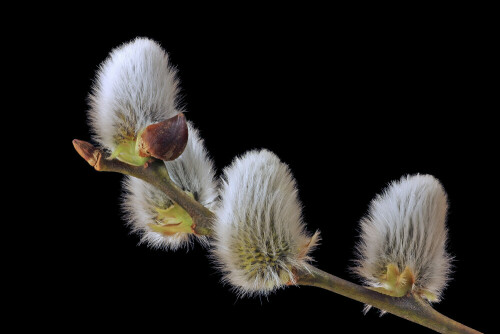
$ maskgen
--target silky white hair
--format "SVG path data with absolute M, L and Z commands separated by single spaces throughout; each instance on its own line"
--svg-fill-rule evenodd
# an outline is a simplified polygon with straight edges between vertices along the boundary
M 216 203 L 218 196 L 217 188 L 218 184 L 215 180 L 215 170 L 212 162 L 204 145 L 204 141 L 200 138 L 198 130 L 194 127 L 192 123 L 188 121 L 188 141 L 184 152 L 175 160 L 165 162 L 169 175 L 173 182 L 177 184 L 182 190 L 187 191 L 193 194 L 195 200 L 196 200 L 209 209 L 213 209 Z
M 369 214 L 360 221 L 361 238 L 357 246 L 357 261 L 353 271 L 361 277 L 365 284 L 376 287 L 381 287 L 380 278 L 385 272 L 388 264 L 395 264 L 401 272 L 408 266 L 411 270 L 415 279 L 413 288 L 419 290 L 427 290 L 436 296 L 438 301 L 448 281 L 451 268 L 451 256 L 446 252 L 447 230 L 445 223 L 447 212 L 447 196 L 440 182 L 431 175 L 415 175 L 403 177 L 398 181 L 392 183 L 379 195 L 371 202 Z
M 175 250 L 181 247 L 189 247 L 195 234 L 179 233 L 169 236 L 153 231 L 147 224 L 157 224 L 157 209 L 166 209 L 174 204 L 163 192 L 150 184 L 139 179 L 128 176 L 124 182 L 125 194 L 123 198 L 123 208 L 126 214 L 126 218 L 133 231 L 141 236 L 141 243 L 145 243 L 154 248 L 158 248 Z M 188 128 L 189 132 L 187 145 L 184 151 L 176 160 L 164 162 L 171 178 L 182 190 L 190 192 L 199 203 L 210 209 L 216 205 L 218 194 L 213 163 L 209 157 L 204 145 L 204 141 L 200 138 L 198 132 L 189 121 Z M 208 239 L 204 236 L 195 236 L 203 244 L 208 246 Z
M 167 53 L 155 42 L 146 38 L 139 38 L 114 49 L 100 67 L 95 84 L 89 97 L 90 103 L 89 117 L 94 139 L 101 145 L 111 151 L 124 139 L 135 138 L 138 132 L 147 126 L 165 120 L 174 116 L 180 111 L 177 103 L 178 81 L 175 69 L 170 65 Z
M 177 97 L 179 86 L 176 71 L 169 62 L 168 55 L 158 43 L 146 38 L 138 38 L 113 50 L 100 67 L 95 84 L 90 95 L 90 105 L 89 116 L 95 140 L 102 146 L 111 151 L 124 140 L 135 140 L 138 132 L 151 124 L 163 121 L 174 116 L 182 111 L 178 104 Z M 173 249 L 189 244 L 190 238 L 187 233 L 178 233 L 172 236 L 165 236 L 151 230 L 148 224 L 156 224 L 157 214 L 155 209 L 166 209 L 174 204 L 165 194 L 148 183 L 132 177 L 126 177 L 124 184 L 125 192 L 123 206 L 127 219 L 133 230 L 141 235 L 141 240 L 153 247 Z M 216 201 L 218 195 L 213 164 L 209 158 L 203 142 L 194 126 L 188 122 L 188 140 L 185 150 L 175 161 L 165 162 L 170 177 L 180 188 L 193 194 L 195 200 L 210 208 Z M 202 242 L 206 242 L 206 237 L 198 237 Z
M 215 239 L 212 255 L 224 275 L 223 281 L 230 283 L 239 295 L 265 295 L 288 284 L 295 284 L 294 270 L 308 270 L 309 253 L 315 246 L 319 239 L 319 231 L 311 237 L 305 230 L 295 181 L 287 165 L 281 162 L 277 156 L 266 150 L 249 152 L 234 160 L 232 164 L 224 170 L 224 179 L 221 191 L 220 204 L 216 210 L 216 220 L 214 225 Z

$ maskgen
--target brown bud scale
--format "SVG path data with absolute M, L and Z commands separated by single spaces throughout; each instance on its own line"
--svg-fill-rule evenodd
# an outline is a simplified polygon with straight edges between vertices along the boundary
M 74 147 L 81 157 L 85 159 L 91 166 L 95 167 L 99 159 L 101 153 L 100 153 L 98 149 L 88 142 L 76 139 L 74 139 L 73 142 Z
M 138 154 L 142 157 L 146 157 L 151 156 L 166 161 L 174 160 L 180 156 L 186 147 L 188 138 L 188 131 L 186 119 L 183 113 L 179 113 L 178 115 L 161 122 L 150 125 L 140 134 L 137 140 L 137 146 Z

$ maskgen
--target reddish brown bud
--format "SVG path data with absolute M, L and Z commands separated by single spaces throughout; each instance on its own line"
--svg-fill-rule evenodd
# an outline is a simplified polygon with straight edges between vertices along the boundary
M 81 157 L 85 159 L 91 166 L 95 167 L 99 159 L 101 154 L 97 148 L 96 148 L 91 144 L 85 141 L 74 139 L 73 142 L 74 147 Z
M 138 135 L 136 146 L 137 153 L 142 157 L 147 157 L 151 156 L 166 161 L 170 161 L 179 157 L 186 147 L 188 138 L 188 131 L 186 119 L 183 113 L 179 113 L 178 115 L 164 121 L 148 126 Z

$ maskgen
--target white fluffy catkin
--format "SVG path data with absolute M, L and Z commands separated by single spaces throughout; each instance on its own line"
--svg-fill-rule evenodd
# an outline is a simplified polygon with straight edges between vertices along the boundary
M 185 246 L 189 246 L 191 238 L 195 236 L 194 234 L 180 233 L 170 236 L 165 235 L 151 230 L 148 224 L 159 224 L 156 209 L 168 209 L 173 203 L 164 193 L 147 183 L 133 177 L 127 177 L 123 183 L 126 191 L 123 201 L 123 206 L 127 220 L 133 231 L 141 236 L 141 241 L 154 248 L 175 249 Z M 212 210 L 217 200 L 217 186 L 213 164 L 196 129 L 188 122 L 189 135 L 188 142 L 184 151 L 176 160 L 165 162 L 167 169 L 172 180 L 182 189 L 191 193 L 197 201 Z M 207 244 L 207 238 L 203 236 L 196 236 L 200 242 Z
M 287 165 L 281 162 L 277 156 L 266 150 L 249 152 L 234 161 L 224 172 L 224 180 L 221 191 L 221 202 L 216 210 L 215 233 L 215 246 L 213 250 L 213 256 L 224 274 L 224 281 L 229 282 L 240 295 L 265 295 L 285 285 L 295 283 L 294 270 L 308 270 L 309 253 L 315 246 L 319 238 L 319 231 L 311 237 L 305 230 L 295 181 Z
M 414 276 L 414 283 L 411 290 L 418 292 L 430 291 L 437 299 L 432 301 L 438 301 L 448 281 L 451 265 L 451 256 L 446 252 L 447 230 L 445 224 L 447 209 L 447 196 L 440 182 L 431 175 L 414 175 L 402 177 L 399 181 L 391 183 L 382 194 L 377 196 L 371 203 L 368 215 L 360 221 L 361 233 L 361 239 L 357 246 L 358 258 L 354 270 L 363 280 L 365 284 L 375 287 L 382 287 L 380 279 L 385 273 L 388 264 L 396 264 L 400 272 L 409 267 Z
M 175 69 L 170 65 L 167 53 L 154 41 L 144 38 L 138 38 L 113 50 L 108 57 L 101 65 L 91 94 L 89 115 L 95 140 L 106 149 L 113 151 L 122 141 L 134 141 L 139 131 L 151 124 L 163 121 L 176 115 L 180 110 L 177 104 L 178 81 Z M 168 209 L 173 203 L 166 195 L 147 183 L 128 176 L 124 182 L 125 192 L 123 205 L 127 219 L 135 232 L 141 234 L 143 241 L 154 247 L 158 247 L 174 249 L 187 244 L 190 238 L 187 233 L 180 233 L 170 236 L 166 236 L 151 230 L 148 224 L 158 223 L 157 218 L 158 212 L 154 209 Z M 193 125 L 188 122 L 188 143 L 182 155 L 174 161 L 165 163 L 173 181 L 184 190 L 190 192 L 201 204 L 211 207 L 215 202 L 217 194 L 213 165 L 208 156 L 203 143 Z M 204 241 L 204 237 L 199 238 Z
M 138 38 L 113 50 L 108 57 L 101 65 L 92 92 L 89 97 L 90 103 L 89 117 L 95 140 L 101 145 L 111 151 L 125 139 L 134 139 L 139 131 L 150 124 L 159 122 L 172 117 L 178 113 L 176 98 L 178 90 L 178 82 L 175 69 L 170 65 L 167 53 L 154 41 L 144 38 Z

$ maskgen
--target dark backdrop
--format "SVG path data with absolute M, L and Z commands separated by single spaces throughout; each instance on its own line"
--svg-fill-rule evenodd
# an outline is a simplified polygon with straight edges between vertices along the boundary
M 65 235 L 52 245 L 57 275 L 42 291 L 60 307 L 43 319 L 50 322 L 63 318 L 87 330 L 128 328 L 139 326 L 167 331 L 177 324 L 188 330 L 239 332 L 245 330 L 286 332 L 300 329 L 309 331 L 350 332 L 385 332 L 426 333 L 431 331 L 391 315 L 380 317 L 374 310 L 363 316 L 362 304 L 323 290 L 307 287 L 289 287 L 266 298 L 239 298 L 220 282 L 221 277 L 207 258 L 207 250 L 196 244 L 190 251 L 160 251 L 137 245 L 139 239 L 126 228 L 120 211 L 121 175 L 94 172 L 72 149 L 72 138 L 89 139 L 86 99 L 97 69 L 111 49 L 138 36 L 154 38 L 168 51 L 172 63 L 178 68 L 187 118 L 197 125 L 219 172 L 236 156 L 255 148 L 266 148 L 276 153 L 291 169 L 298 183 L 308 229 L 322 231 L 323 241 L 314 254 L 318 268 L 354 281 L 348 270 L 353 254 L 358 220 L 366 213 L 370 200 L 390 182 L 406 174 L 429 173 L 441 180 L 449 196 L 449 250 L 456 258 L 453 278 L 436 310 L 475 328 L 487 331 L 483 288 L 490 277 L 488 248 L 483 240 L 494 217 L 486 192 L 494 170 L 497 134 L 492 131 L 492 110 L 483 102 L 493 91 L 485 84 L 489 43 L 481 38 L 481 28 L 464 20 L 416 20 L 407 25 L 404 18 L 397 22 L 354 20 L 340 24 L 327 21 L 307 23 L 297 20 L 260 29 L 260 20 L 217 22 L 196 25 L 196 20 L 172 23 L 164 22 L 131 28 L 119 25 L 94 28 L 91 17 L 88 23 L 65 31 L 65 25 L 51 32 L 52 41 L 46 50 L 54 60 L 46 72 L 60 83 L 56 91 L 62 100 L 58 107 L 64 126 L 58 133 L 67 164 L 66 174 L 58 175 L 64 189 L 65 206 L 55 220 L 55 232 Z M 61 210 L 59 204 L 50 203 L 49 208 Z

